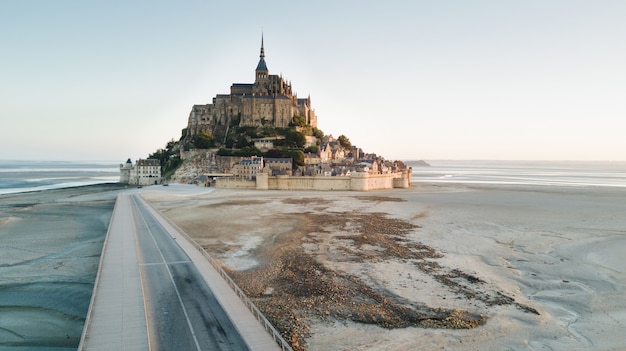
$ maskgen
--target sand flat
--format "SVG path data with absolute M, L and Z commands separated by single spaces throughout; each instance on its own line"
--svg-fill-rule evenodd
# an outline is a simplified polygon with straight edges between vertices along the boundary
M 366 287 L 399 305 L 457 310 L 486 317 L 486 323 L 467 329 L 442 329 L 435 327 L 382 327 L 374 323 L 358 322 L 334 310 L 320 311 L 313 303 L 308 312 L 296 311 L 307 322 L 299 346 L 308 350 L 349 349 L 371 350 L 492 349 L 617 350 L 626 343 L 622 335 L 626 322 L 624 262 L 623 256 L 626 233 L 624 190 L 586 187 L 466 186 L 421 184 L 407 190 L 394 190 L 365 193 L 343 192 L 297 192 L 218 190 L 172 185 L 169 189 L 156 187 L 141 193 L 224 264 L 245 284 L 251 279 L 245 274 L 264 272 L 260 267 L 270 264 L 273 258 L 285 254 L 280 248 L 297 249 L 311 257 L 319 272 L 328 270 L 341 277 L 352 277 Z M 362 234 L 363 223 L 369 220 L 392 225 L 394 219 L 416 226 L 401 237 L 390 234 L 398 244 Z M 408 251 L 419 252 L 418 243 L 433 249 L 439 255 L 419 258 Z M 276 277 L 269 274 L 250 285 L 258 289 Z M 512 299 L 511 303 L 492 303 L 499 294 Z M 293 270 L 286 266 L 270 272 L 275 275 Z M 275 287 L 265 286 L 264 294 L 277 295 Z M 259 292 L 258 303 L 263 303 L 264 295 Z M 412 248 L 402 252 L 402 246 Z
M 84 187 L 2 195 L 0 203 L 0 350 L 42 349 L 75 350 L 79 342 L 92 291 L 102 246 L 116 195 L 122 187 L 118 185 L 96 185 Z

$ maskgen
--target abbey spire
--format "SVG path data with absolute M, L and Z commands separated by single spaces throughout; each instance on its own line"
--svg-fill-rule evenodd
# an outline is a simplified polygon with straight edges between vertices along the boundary
M 264 38 L 262 33 L 262 41 L 261 45 L 260 58 L 263 59 L 264 59 L 265 55 L 264 50 Z
M 262 33 L 262 38 L 260 54 L 260 59 L 255 71 L 256 73 L 256 82 L 267 80 L 269 76 L 269 72 L 265 61 L 264 42 L 263 34 Z

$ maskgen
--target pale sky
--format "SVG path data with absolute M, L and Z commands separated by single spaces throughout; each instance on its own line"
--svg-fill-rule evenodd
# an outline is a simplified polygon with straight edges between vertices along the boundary
M 300 98 L 310 95 L 322 131 L 337 136 L 344 133 L 356 145 L 390 159 L 626 160 L 626 1 L 585 0 L 401 1 L 190 1 L 0 0 L 0 159 L 121 161 L 143 158 L 172 139 L 178 139 L 193 105 L 210 103 L 214 95 L 228 93 L 231 83 L 252 83 L 259 56 L 261 33 L 264 32 L 266 61 L 271 74 L 281 74 L 290 81 Z

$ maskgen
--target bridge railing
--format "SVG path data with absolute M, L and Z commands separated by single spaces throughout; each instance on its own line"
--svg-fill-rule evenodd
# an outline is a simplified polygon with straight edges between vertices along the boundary
M 224 270 L 218 261 L 211 256 L 206 250 L 188 235 L 185 231 L 164 215 L 162 215 L 163 218 L 192 244 L 195 248 L 199 250 L 202 254 L 216 270 L 236 294 L 242 301 L 248 309 L 261 324 L 264 328 L 272 337 L 275 342 L 280 346 L 282 351 L 294 351 L 291 347 L 267 319 L 258 308 L 247 296 Z M 156 211 L 159 212 L 152 204 L 147 201 L 144 201 Z

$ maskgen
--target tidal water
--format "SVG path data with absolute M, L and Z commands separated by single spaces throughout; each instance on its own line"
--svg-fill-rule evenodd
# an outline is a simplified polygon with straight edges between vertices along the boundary
M 7 194 L 72 187 L 103 183 L 119 182 L 119 163 L 115 162 L 108 162 L 84 161 L 80 162 L 60 161 L 24 161 L 0 160 L 0 194 Z
M 119 166 L 113 163 L 99 162 L 56 162 L 0 161 L 0 351 L 37 350 L 76 350 L 79 342 L 91 297 L 103 243 L 105 238 L 116 195 L 123 186 L 116 184 L 119 179 Z
M 427 161 L 430 166 L 413 166 L 413 182 L 473 184 L 528 185 L 568 187 L 626 187 L 626 162 L 590 161 L 460 161 Z M 417 164 L 410 161 L 406 163 L 410 166 Z

